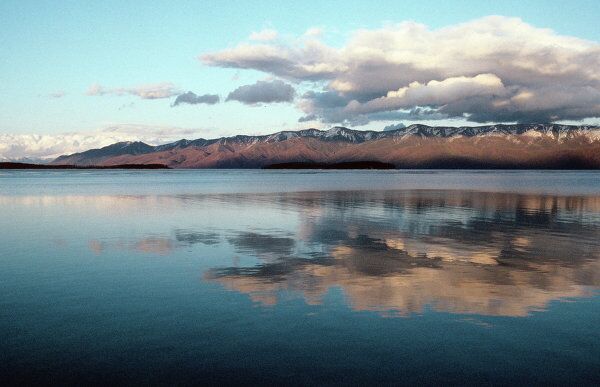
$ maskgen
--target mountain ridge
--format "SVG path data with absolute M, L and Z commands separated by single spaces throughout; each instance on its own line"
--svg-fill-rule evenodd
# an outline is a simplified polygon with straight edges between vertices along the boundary
M 162 163 L 173 168 L 260 168 L 271 164 L 299 162 L 334 163 L 338 162 L 375 161 L 390 163 L 401 167 L 416 168 L 430 164 L 432 160 L 437 160 L 436 165 L 446 158 L 469 160 L 469 164 L 525 166 L 529 163 L 538 167 L 557 159 L 579 160 L 578 164 L 600 169 L 600 127 L 588 125 L 579 126 L 552 124 L 505 124 L 478 126 L 440 127 L 415 124 L 407 127 L 384 131 L 356 130 L 337 126 L 328 130 L 306 129 L 295 131 L 282 131 L 265 135 L 240 135 L 210 139 L 201 138 L 193 140 L 184 139 L 165 144 L 153 146 L 139 141 L 120 142 L 100 148 L 58 157 L 50 164 L 95 165 L 140 164 Z

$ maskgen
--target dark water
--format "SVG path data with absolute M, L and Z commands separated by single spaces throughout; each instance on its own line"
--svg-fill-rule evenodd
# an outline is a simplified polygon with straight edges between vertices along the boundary
M 56 384 L 119 383 L 197 384 L 202 383 L 327 384 L 369 383 L 404 384 L 598 384 L 600 378 L 600 172 L 490 172 L 308 171 L 1 171 L 0 176 L 0 382 L 13 384 L 51 381 Z

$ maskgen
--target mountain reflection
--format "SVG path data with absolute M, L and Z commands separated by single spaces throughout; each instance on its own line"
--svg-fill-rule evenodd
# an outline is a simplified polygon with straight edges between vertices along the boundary
M 565 197 L 450 191 L 406 191 L 362 192 L 293 193 L 252 196 L 252 203 L 260 208 L 261 201 L 298 213 L 300 221 L 296 236 L 273 232 L 234 233 L 226 239 L 238 253 L 256 257 L 257 263 L 250 266 L 213 268 L 205 273 L 205 279 L 218 282 L 227 288 L 248 294 L 252 300 L 267 305 L 275 304 L 280 290 L 300 292 L 309 304 L 319 304 L 330 287 L 341 287 L 352 308 L 404 315 L 421 312 L 427 307 L 446 312 L 506 316 L 524 316 L 533 311 L 545 309 L 551 300 L 591 296 L 600 283 L 600 200 L 596 197 Z

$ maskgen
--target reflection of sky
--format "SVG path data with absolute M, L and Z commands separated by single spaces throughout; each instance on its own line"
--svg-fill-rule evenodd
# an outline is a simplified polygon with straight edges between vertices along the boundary
M 421 312 L 430 307 L 440 311 L 489 315 L 524 316 L 535 310 L 544 310 L 551 300 L 591 296 L 600 283 L 600 198 L 587 196 L 561 196 L 460 191 L 332 191 L 270 194 L 193 194 L 150 196 L 77 195 L 65 196 L 0 196 L 3 226 L 15 232 L 1 236 L 5 252 L 19 253 L 25 245 L 31 253 L 68 252 L 89 255 L 95 259 L 132 254 L 179 259 L 202 250 L 200 267 L 204 280 L 247 295 L 259 304 L 268 305 L 276 304 L 282 292 L 294 291 L 310 304 L 319 304 L 331 288 L 340 288 L 353 309 L 405 315 Z
M 468 378 L 479 384 L 592 384 L 598 380 L 599 263 L 600 203 L 598 172 L 404 172 L 343 171 L 309 172 L 221 171 L 81 171 L 42 173 L 0 172 L 0 343 L 0 375 L 15 375 L 17 385 L 47 374 L 62 385 L 101 380 L 186 385 L 201 380 L 218 384 L 252 383 L 289 384 L 290 375 L 307 377 L 296 384 L 458 384 Z M 438 185 L 453 189 L 431 191 Z M 356 191 L 373 187 L 383 191 Z M 520 193 L 497 193 L 517 189 Z
M 599 171 L 490 171 L 426 170 L 344 171 L 223 170 L 192 170 L 100 171 L 87 170 L 67 171 L 17 171 L 5 170 L 0 172 L 0 196 L 9 195 L 27 196 L 32 195 L 60 196 L 71 195 L 165 195 L 169 196 L 180 195 L 235 193 L 307 192 L 346 190 L 405 190 L 468 190 L 490 192 L 511 192 L 573 196 L 581 195 L 596 196 L 600 190 Z
M 279 292 L 290 290 L 300 292 L 309 303 L 318 303 L 331 287 L 341 287 L 353 308 L 360 310 L 394 311 L 401 314 L 422 312 L 427 305 L 442 311 L 491 315 L 523 316 L 534 310 L 543 310 L 550 300 L 587 296 L 600 284 L 600 225 L 596 200 L 582 197 L 553 197 L 463 192 L 418 192 L 358 193 L 341 192 L 325 194 L 280 194 L 275 201 L 283 207 L 297 207 L 302 219 L 297 234 L 297 248 L 284 250 L 274 240 L 284 240 L 275 234 L 253 235 L 254 251 L 249 252 L 250 241 L 244 237 L 244 251 L 259 257 L 270 257 L 253 266 L 216 268 L 207 271 L 206 278 L 248 295 L 261 304 L 275 304 Z M 241 243 L 235 239 L 229 241 L 237 246 Z

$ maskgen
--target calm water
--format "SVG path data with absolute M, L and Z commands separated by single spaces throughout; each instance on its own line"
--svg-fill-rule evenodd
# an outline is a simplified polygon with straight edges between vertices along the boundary
M 600 172 L 324 171 L 229 171 L 0 171 L 0 383 L 52 382 L 57 383 L 115 382 L 178 383 L 376 383 L 598 384 L 600 375 Z

